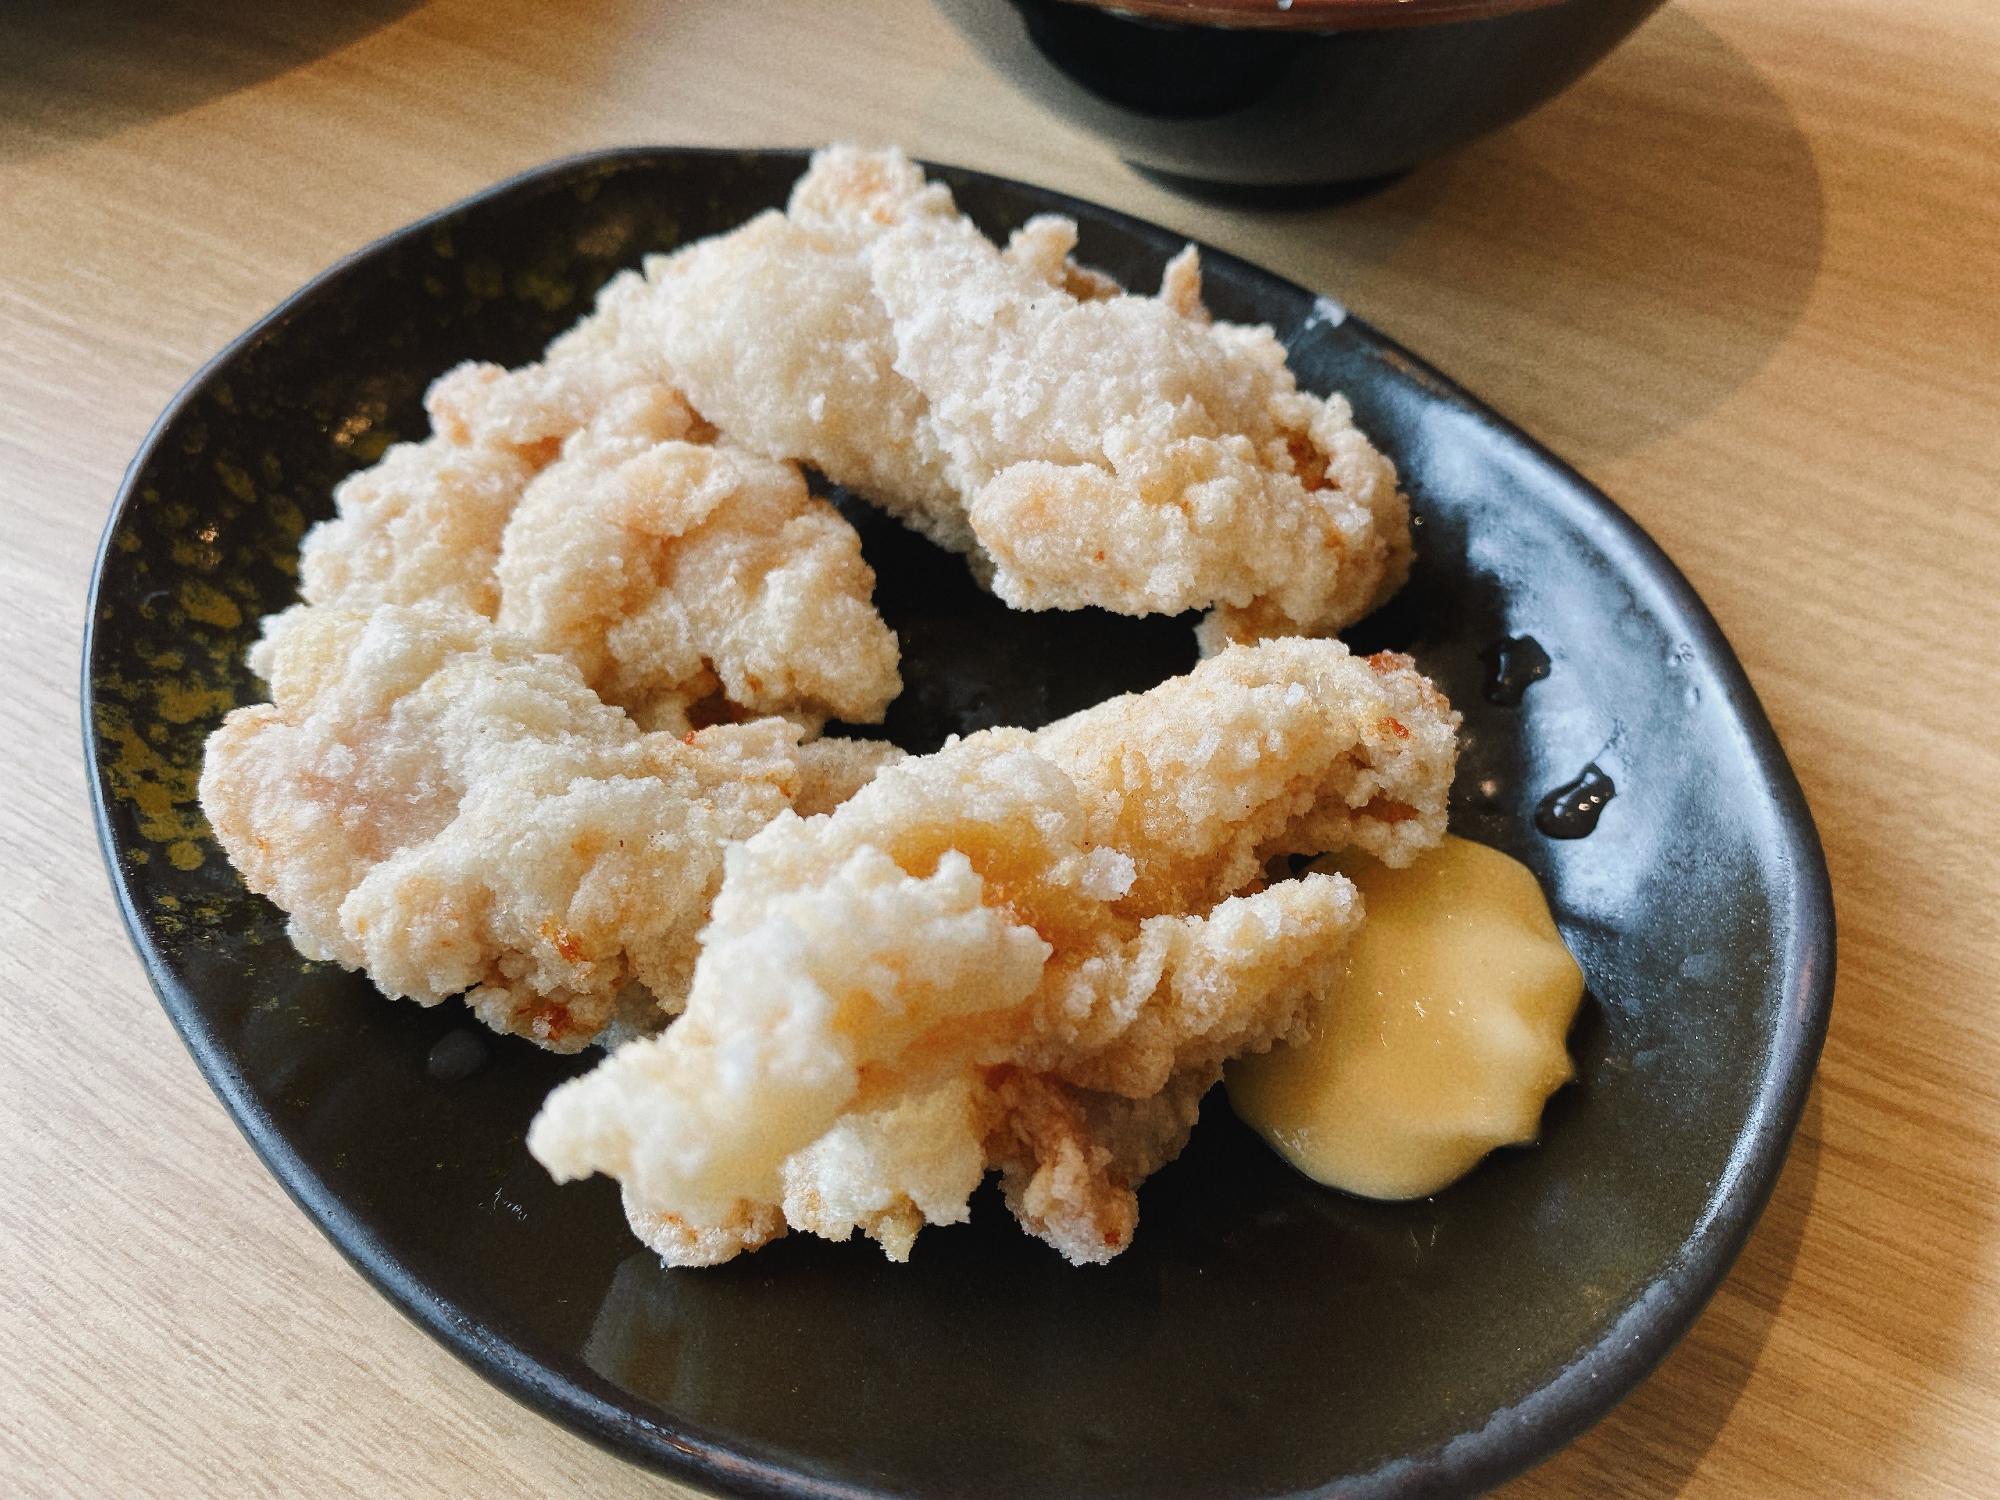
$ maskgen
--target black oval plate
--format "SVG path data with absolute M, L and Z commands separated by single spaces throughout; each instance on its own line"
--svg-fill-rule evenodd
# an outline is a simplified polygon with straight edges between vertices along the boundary
M 512 1040 L 460 1037 L 425 1066 L 464 1013 L 385 1002 L 358 978 L 296 957 L 274 908 L 247 894 L 203 828 L 193 796 L 202 738 L 224 709 L 261 695 L 241 662 L 258 617 L 292 597 L 296 541 L 342 474 L 424 428 L 419 397 L 430 378 L 461 358 L 531 359 L 617 267 L 782 202 L 803 155 L 651 149 L 557 162 L 390 236 L 312 282 L 199 374 L 159 422 L 129 471 L 98 560 L 85 665 L 86 738 L 102 843 L 127 922 L 159 996 L 210 1081 L 273 1173 L 360 1271 L 433 1335 L 513 1394 L 627 1455 L 710 1487 L 762 1494 L 1131 1496 L 1432 1493 L 1487 1486 L 1543 1457 L 1609 1409 L 1683 1333 L 1727 1269 L 1774 1184 L 1829 1017 L 1834 940 L 1827 876 L 1806 804 L 1743 674 L 1706 610 L 1660 551 L 1598 491 L 1466 394 L 1330 302 L 1220 252 L 1206 259 L 1215 312 L 1277 327 L 1306 386 L 1340 389 L 1401 467 L 1421 517 L 1421 562 L 1406 592 L 1353 637 L 1411 649 L 1467 714 L 1454 826 L 1524 858 L 1543 878 L 1593 995 L 1573 1039 L 1581 1079 L 1552 1102 L 1541 1147 L 1503 1153 L 1435 1200 L 1377 1205 L 1319 1190 L 1262 1148 L 1214 1094 L 1190 1151 L 1147 1186 L 1136 1245 L 1108 1269 L 1072 1269 L 1016 1231 L 987 1190 L 970 1226 L 925 1232 L 913 1265 L 889 1266 L 872 1246 L 793 1239 L 715 1271 L 664 1271 L 629 1238 L 608 1181 L 556 1188 L 522 1150 L 523 1129 L 550 1086 L 582 1067 Z M 1188 665 L 1187 622 L 1010 613 L 971 587 L 959 562 L 855 506 L 911 683 L 888 729 L 914 749 L 988 722 L 1036 723 Z M 1080 221 L 1083 258 L 1147 289 L 1182 237 L 1091 204 L 973 172 L 943 171 L 968 211 L 995 235 L 1046 209 Z M 1618 788 L 1592 835 L 1556 842 L 1532 824 L 1537 801 L 1593 762 Z M 1521 633 L 1539 639 L 1554 667 L 1514 708 L 1484 700 L 1482 652 Z

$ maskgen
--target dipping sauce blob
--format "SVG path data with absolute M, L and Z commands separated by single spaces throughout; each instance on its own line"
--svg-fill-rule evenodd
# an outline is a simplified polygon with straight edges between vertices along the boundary
M 1561 939 L 1539 884 L 1527 867 L 1484 845 L 1450 837 L 1407 869 L 1393 870 L 1361 854 L 1326 857 L 1311 868 L 1347 874 L 1364 896 L 1366 920 L 1345 954 L 1346 973 L 1300 1043 L 1231 1063 L 1226 1082 L 1235 1111 L 1300 1171 L 1329 1186 L 1373 1198 L 1402 1199 L 1433 1194 L 1464 1174 L 1494 1147 L 1535 1140 L 1545 1099 L 1574 1074 L 1564 1040 L 1583 993 L 1583 975 Z

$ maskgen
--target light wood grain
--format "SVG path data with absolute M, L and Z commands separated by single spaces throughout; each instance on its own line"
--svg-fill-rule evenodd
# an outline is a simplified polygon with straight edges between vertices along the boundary
M 0 8 L 0 724 L 0 989 L 10 1043 L 0 1054 L 0 1132 L 11 1146 L 0 1232 L 0 1491 L 43 1494 L 676 1494 L 524 1410 L 456 1364 L 362 1284 L 261 1170 L 173 1037 L 118 929 L 87 822 L 74 696 L 87 567 L 120 471 L 155 414 L 197 364 L 310 273 L 373 236 L 507 173 L 582 147 L 638 141 L 774 144 L 860 137 L 1037 180 L 1168 222 L 1336 294 L 1467 382 L 1583 467 L 1666 545 L 1714 608 L 1757 682 L 1820 819 L 1840 903 L 1840 985 L 1821 1081 L 1777 1196 L 1737 1270 L 1690 1338 L 1610 1420 L 1510 1492 L 1515 1495 L 1993 1494 L 2000 1440 L 2000 486 L 2000 11 L 1984 0 L 1685 0 L 1545 112 L 1362 203 L 1311 212 L 1230 212 L 1173 199 L 991 77 L 920 0 L 829 6 L 455 0 L 329 4 L 75 2 Z

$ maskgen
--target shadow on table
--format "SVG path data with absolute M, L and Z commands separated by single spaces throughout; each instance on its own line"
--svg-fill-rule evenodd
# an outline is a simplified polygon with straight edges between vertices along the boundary
M 1585 464 L 1622 453 L 1689 423 L 1753 377 L 1803 314 L 1820 267 L 1824 216 L 1820 178 L 1808 144 L 1781 98 L 1739 51 L 1677 6 L 1664 12 L 1576 87 L 1521 123 L 1355 202 L 1260 215 L 1285 228 L 1291 272 L 1342 298 L 1502 409 L 1546 413 L 1542 436 Z M 1578 357 L 1605 357 L 1606 342 L 1632 367 L 1595 370 L 1590 401 L 1577 406 Z
M 0 163 L 30 158 L 179 113 L 340 49 L 414 7 L 418 0 L 166 0 L 0 0 Z
M 1691 1331 L 1657 1371 L 1599 1425 L 1504 1494 L 1519 1497 L 1617 1492 L 1665 1496 L 1681 1492 L 1724 1426 L 1752 1373 L 1786 1296 L 1814 1200 L 1819 1173 L 1821 1096 L 1815 1087 L 1790 1154 L 1765 1212 L 1726 1283 Z
M 1939 1274 L 1939 1232 L 1958 1234 L 1957 1256 L 1969 1269 L 1978 1266 L 1995 1228 L 1993 1167 L 1945 1142 L 1898 1151 L 1869 1136 L 1868 1107 L 1856 1091 L 1816 1088 L 1773 1198 L 1734 1271 L 1704 1316 L 1659 1370 L 1600 1425 L 1514 1487 L 1509 1497 L 1617 1493 L 1665 1496 L 1701 1492 L 1700 1473 L 1754 1371 L 1759 1375 L 1762 1430 L 1794 1419 L 1805 1425 L 1772 1460 L 1797 1467 L 1795 1486 L 1814 1494 L 1894 1494 L 1922 1470 L 1922 1443 L 1939 1401 L 1936 1372 L 1977 1367 L 1986 1330 L 1977 1318 L 1976 1280 L 1967 1272 Z M 1867 1072 L 1888 1093 L 1973 1095 L 1984 1072 L 1977 1056 L 1943 1064 L 1949 1079 L 1877 1047 L 1868 1057 Z M 1814 1331 L 1792 1322 L 1781 1345 L 1766 1347 L 1778 1318 L 1800 1319 L 1803 1307 L 1786 1310 L 1789 1288 L 1802 1262 L 1813 1287 Z M 1825 1068 L 1845 1078 L 1855 1073 L 1840 1040 L 1842 1006 L 1868 1003 L 1851 992 L 1837 1000 Z M 1882 1203 L 1931 1199 L 1934 1212 L 1902 1229 L 1882 1217 Z M 1872 899 L 1867 876 L 1845 881 L 1836 860 L 1836 884 L 1856 906 Z M 1841 1170 L 1820 1181 L 1821 1142 L 1842 1141 Z M 1827 1441 L 1813 1441 L 1810 1425 L 1833 1414 L 1846 1425 Z M 1739 1456 L 1760 1439 L 1755 1425 L 1727 1440 Z

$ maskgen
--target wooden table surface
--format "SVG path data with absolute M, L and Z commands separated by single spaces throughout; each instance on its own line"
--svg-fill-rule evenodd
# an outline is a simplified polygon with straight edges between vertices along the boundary
M 1514 1495 L 1994 1494 L 2000 1464 L 2000 379 L 2000 9 L 1986 0 L 1680 0 L 1572 92 L 1526 122 L 1363 202 L 1315 211 L 1231 212 L 1174 198 L 1011 91 L 919 0 L 832 6 L 497 0 L 70 2 L 0 7 L 0 648 L 9 690 L 0 715 L 0 993 L 12 1042 L 0 1054 L 0 1135 L 13 1150 L 0 1216 L 0 1492 L 38 1494 L 677 1495 L 512 1402 L 430 1342 L 353 1274 L 258 1165 L 174 1038 L 117 923 L 88 824 L 75 695 L 88 566 L 121 470 L 158 410 L 203 360 L 303 279 L 386 229 L 545 158 L 609 143 L 877 141 L 1038 181 L 1169 223 L 1335 294 L 1480 392 L 1581 467 L 1658 537 L 1713 607 L 1763 696 L 1819 818 L 1839 902 L 1840 985 L 1820 1079 L 1775 1199 L 1727 1286 L 1665 1366 L 1598 1429 L 1508 1492 Z

